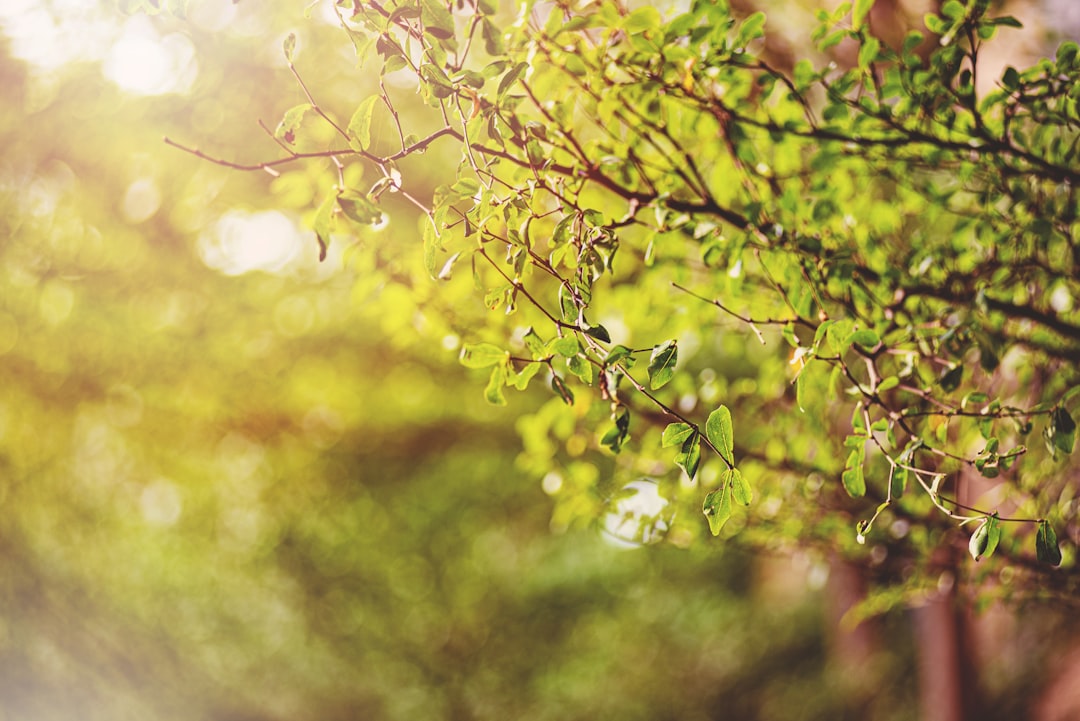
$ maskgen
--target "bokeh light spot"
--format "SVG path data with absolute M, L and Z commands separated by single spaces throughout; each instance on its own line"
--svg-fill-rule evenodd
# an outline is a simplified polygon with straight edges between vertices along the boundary
M 259 270 L 275 273 L 285 270 L 298 254 L 301 246 L 301 236 L 294 222 L 288 216 L 276 211 L 267 211 L 255 213 L 233 211 L 224 215 L 214 227 L 200 238 L 199 251 L 203 261 L 207 266 L 229 275 L 236 275 Z
M 125 91 L 146 95 L 154 95 L 187 91 L 191 86 L 197 71 L 194 48 L 188 39 L 177 33 L 159 37 L 148 19 L 142 15 L 133 17 L 125 23 L 122 33 L 112 46 L 103 64 L 102 71 L 106 77 Z

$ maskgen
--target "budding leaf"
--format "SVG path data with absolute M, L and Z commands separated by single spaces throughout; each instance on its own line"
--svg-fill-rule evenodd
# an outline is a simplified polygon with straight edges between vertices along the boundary
M 283 49 L 286 60 L 291 65 L 293 61 L 294 53 L 297 41 L 295 33 L 290 32 L 283 42 Z

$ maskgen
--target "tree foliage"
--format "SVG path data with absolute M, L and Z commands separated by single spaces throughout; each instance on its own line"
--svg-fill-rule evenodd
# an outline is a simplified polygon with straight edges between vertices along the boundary
M 484 376 L 484 399 L 507 404 L 507 391 L 543 385 L 553 398 L 519 420 L 525 472 L 559 477 L 555 524 L 591 522 L 615 491 L 641 474 L 658 478 L 671 507 L 654 522 L 676 546 L 693 543 L 706 532 L 769 547 L 821 544 L 883 569 L 883 579 L 934 579 L 936 548 L 967 548 L 974 559 L 1006 556 L 1012 573 L 1031 574 L 1027 590 L 1068 592 L 1073 576 L 1051 568 L 1074 565 L 1075 416 L 1080 399 L 1080 247 L 1076 185 L 1080 177 L 1080 47 L 1069 41 L 1031 68 L 1012 68 L 987 83 L 980 58 L 987 44 L 1019 23 L 980 0 L 946 2 L 896 48 L 881 42 L 867 21 L 872 2 L 861 0 L 821 14 L 811 37 L 820 55 L 781 68 L 767 57 L 764 12 L 738 18 L 724 2 L 695 2 L 673 12 L 615 1 L 497 4 L 489 0 L 341 2 L 332 7 L 343 38 L 355 49 L 361 91 L 339 118 L 322 104 L 318 68 L 304 66 L 304 31 L 286 38 L 283 53 L 305 101 L 286 110 L 272 135 L 284 154 L 247 164 L 171 143 L 220 164 L 279 175 L 275 184 L 324 166 L 322 201 L 311 205 L 310 221 L 322 254 L 335 243 L 351 243 L 378 258 L 416 257 L 430 278 L 400 274 L 413 303 L 443 310 L 442 330 L 465 338 L 460 362 Z M 407 226 L 388 244 L 377 228 L 416 217 L 416 247 Z M 841 44 L 855 49 L 850 67 L 828 57 Z

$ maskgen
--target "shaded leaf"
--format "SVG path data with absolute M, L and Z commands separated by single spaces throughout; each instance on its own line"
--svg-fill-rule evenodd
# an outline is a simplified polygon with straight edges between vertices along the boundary
M 697 431 L 693 431 L 683 442 L 681 449 L 675 460 L 676 464 L 680 466 L 691 480 L 695 477 L 697 471 L 700 463 L 700 438 Z
M 1038 524 L 1036 535 L 1036 553 L 1038 561 L 1044 563 L 1056 566 L 1061 564 L 1062 557 L 1055 533 L 1049 522 L 1045 520 L 1041 520 Z
M 365 225 L 377 223 L 382 219 L 382 211 L 364 195 L 356 190 L 345 190 L 338 194 L 337 202 L 344 215 L 357 222 Z
M 561 377 L 558 374 L 552 373 L 551 387 L 567 405 L 573 405 L 574 400 L 574 396 L 572 392 Z

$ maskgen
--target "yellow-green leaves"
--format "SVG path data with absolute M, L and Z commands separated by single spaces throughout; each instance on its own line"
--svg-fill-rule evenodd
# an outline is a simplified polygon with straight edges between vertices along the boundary
M 648 368 L 650 388 L 656 390 L 667 384 L 674 376 L 674 371 L 678 357 L 676 341 L 671 340 L 653 347 Z
M 711 533 L 715 536 L 719 534 L 726 523 L 732 515 L 731 498 L 732 494 L 730 486 L 726 484 L 708 494 L 705 498 L 703 505 L 703 512 L 708 521 Z
M 315 232 L 319 247 L 319 261 L 325 260 L 331 236 L 333 216 L 336 198 L 336 193 L 330 193 L 322 202 L 314 214 L 312 222 L 312 228 Z
M 752 501 L 753 493 L 751 487 L 740 470 L 736 468 L 726 470 L 722 475 L 722 480 L 725 485 L 730 485 L 732 490 L 732 497 L 738 503 L 744 506 L 749 506 Z
M 295 33 L 290 32 L 283 41 L 283 52 L 287 62 L 291 65 L 292 64 L 297 40 Z
M 706 421 L 706 437 L 715 448 L 729 468 L 734 467 L 733 446 L 733 429 L 730 411 L 726 406 L 722 405 L 712 412 Z
M 720 488 L 708 494 L 704 502 L 703 511 L 707 518 L 713 535 L 718 535 L 731 515 L 731 504 L 733 500 L 737 503 L 746 506 L 751 503 L 753 495 L 751 487 L 740 470 L 734 466 L 733 427 L 730 411 L 726 406 L 722 405 L 711 413 L 706 422 L 706 438 L 716 450 L 727 467 L 720 475 Z
M 460 356 L 460 363 L 467 368 L 483 368 L 502 363 L 508 359 L 508 353 L 494 345 L 486 343 L 478 344 L 464 344 Z
M 721 487 L 707 495 L 703 503 L 703 512 L 708 521 L 711 533 L 715 536 L 719 534 L 732 515 L 732 501 L 746 506 L 752 501 L 752 490 L 742 474 L 738 469 L 729 469 L 721 475 Z
M 303 103 L 290 108 L 285 114 L 275 129 L 274 133 L 274 137 L 287 143 L 291 144 L 295 142 L 296 131 L 299 129 L 307 112 L 312 109 L 311 103 Z
M 679 446 L 680 450 L 675 459 L 676 464 L 684 470 L 689 478 L 693 479 L 700 463 L 700 436 L 698 431 L 688 423 L 682 422 L 668 424 L 663 433 L 662 442 L 663 447 Z
M 847 493 L 853 497 L 862 497 L 866 492 L 866 488 L 863 470 L 863 466 L 865 459 L 865 449 L 866 437 L 857 434 L 848 436 L 845 441 L 845 446 L 851 448 L 842 475 L 842 483 Z
M 376 223 L 382 219 L 382 213 L 378 207 L 368 199 L 366 195 L 354 190 L 347 189 L 338 193 L 337 202 L 343 214 L 355 222 L 365 225 Z
M 852 10 L 852 26 L 854 30 L 859 30 L 864 23 L 874 3 L 874 0 L 854 0 L 854 4 Z
M 367 150 L 371 145 L 371 125 L 374 108 L 381 96 L 377 95 L 371 95 L 363 100 L 355 110 L 346 129 L 350 139 L 350 143 L 356 150 Z
M 1056 566 L 1061 564 L 1062 556 L 1055 533 L 1049 522 L 1041 519 L 1038 523 L 1036 535 L 1036 554 L 1039 562 L 1045 563 Z

